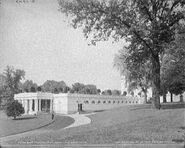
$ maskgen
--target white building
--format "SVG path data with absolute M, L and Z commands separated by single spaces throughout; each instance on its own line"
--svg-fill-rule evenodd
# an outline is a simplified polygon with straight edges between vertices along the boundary
M 48 93 L 39 92 L 35 93 L 25 93 L 15 94 L 14 99 L 19 101 L 23 106 L 25 110 L 25 114 L 36 114 L 41 111 L 48 112 L 54 111 L 55 113 L 68 114 L 77 112 L 80 110 L 85 110 L 83 111 L 92 110 L 104 110 L 108 109 L 127 105 L 142 104 L 143 102 L 136 97 L 118 96 L 109 96 L 97 95 L 77 94 L 72 94 L 68 93 L 64 94 L 65 93 L 56 94 Z

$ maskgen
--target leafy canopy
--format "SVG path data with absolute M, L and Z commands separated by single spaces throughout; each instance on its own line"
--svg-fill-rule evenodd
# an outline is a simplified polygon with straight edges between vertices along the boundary
M 20 104 L 17 100 L 13 100 L 9 102 L 8 103 L 6 108 L 6 112 L 7 116 L 12 117 L 14 117 L 15 120 L 16 116 L 18 116 L 22 114 L 24 114 L 24 112 L 25 112 L 23 107 L 21 103 Z

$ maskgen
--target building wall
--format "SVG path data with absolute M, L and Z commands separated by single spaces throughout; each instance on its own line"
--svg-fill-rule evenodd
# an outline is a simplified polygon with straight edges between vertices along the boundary
M 68 101 L 67 94 L 54 94 L 54 97 L 53 108 L 56 113 L 67 114 L 68 112 Z
M 78 112 L 78 104 L 82 104 L 82 109 L 86 111 L 91 110 L 104 110 L 108 109 L 122 106 L 129 105 L 139 104 L 139 102 L 138 98 L 131 97 L 117 96 L 111 96 L 93 95 L 75 94 L 68 94 L 68 113 Z
M 141 102 L 142 101 L 135 97 L 121 96 L 109 96 L 97 95 L 77 94 L 71 94 L 65 93 L 67 94 L 60 93 L 62 94 L 42 93 L 20 93 L 22 94 L 18 94 L 13 97 L 21 102 L 19 103 L 22 103 L 25 109 L 26 110 L 28 110 L 27 114 L 31 114 L 31 112 L 29 110 L 30 107 L 25 107 L 26 106 L 28 105 L 30 101 L 35 100 L 53 100 L 53 104 L 52 109 L 57 113 L 65 114 L 77 112 L 78 110 L 78 104 L 82 104 L 82 109 L 86 111 L 91 110 L 104 110 L 117 107 L 128 105 L 140 104 Z

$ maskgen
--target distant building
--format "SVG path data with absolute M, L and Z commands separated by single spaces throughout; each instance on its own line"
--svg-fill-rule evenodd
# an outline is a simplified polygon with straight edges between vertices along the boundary
M 50 112 L 55 111 L 53 112 L 64 114 L 68 114 L 80 111 L 81 110 L 86 110 L 84 111 L 91 110 L 105 110 L 107 109 L 119 107 L 127 105 L 132 105 L 139 104 L 143 103 L 136 97 L 120 96 L 111 96 L 97 95 L 77 94 L 64 93 L 56 94 L 48 93 L 39 92 L 35 93 L 25 93 L 15 94 L 14 99 L 20 101 L 18 102 L 22 103 L 25 110 L 25 114 L 36 114 L 39 112 Z

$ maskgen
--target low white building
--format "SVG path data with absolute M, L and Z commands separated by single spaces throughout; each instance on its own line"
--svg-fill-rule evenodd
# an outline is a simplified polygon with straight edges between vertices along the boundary
M 111 96 L 97 95 L 77 94 L 64 93 L 56 94 L 48 93 L 38 92 L 36 93 L 25 93 L 15 94 L 14 99 L 20 101 L 18 102 L 22 103 L 25 110 L 25 114 L 36 114 L 41 111 L 46 112 L 50 112 L 54 111 L 56 113 L 67 114 L 74 113 L 80 110 L 85 110 L 83 111 L 92 110 L 104 110 L 108 109 L 127 105 L 141 104 L 144 102 L 138 98 L 134 97 L 120 96 Z

